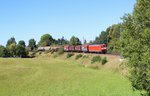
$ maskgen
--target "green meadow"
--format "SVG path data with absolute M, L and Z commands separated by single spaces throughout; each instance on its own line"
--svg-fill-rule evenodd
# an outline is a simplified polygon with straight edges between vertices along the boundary
M 133 92 L 130 83 L 127 78 L 116 72 L 116 73 L 106 69 L 94 70 L 96 69 L 86 68 L 82 66 L 72 59 L 68 60 L 64 59 L 47 57 L 38 57 L 34 58 L 29 58 L 25 59 L 17 58 L 0 58 L 0 96 L 140 96 L 138 92 Z

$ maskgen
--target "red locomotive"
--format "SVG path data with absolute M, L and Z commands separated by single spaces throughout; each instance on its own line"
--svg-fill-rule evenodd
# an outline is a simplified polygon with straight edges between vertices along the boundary
M 88 47 L 88 51 L 91 52 L 102 53 L 106 53 L 107 49 L 105 44 L 96 44 L 94 45 L 89 45 Z

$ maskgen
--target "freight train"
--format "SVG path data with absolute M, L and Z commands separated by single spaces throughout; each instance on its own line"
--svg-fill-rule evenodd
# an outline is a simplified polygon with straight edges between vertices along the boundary
M 93 45 L 87 44 L 83 44 L 85 45 L 75 45 L 77 46 L 73 45 L 67 45 L 63 46 L 64 51 L 67 52 L 77 52 L 92 53 L 105 53 L 103 54 L 107 53 L 107 49 L 106 44 L 91 44 Z M 49 47 L 40 47 L 39 46 L 38 51 L 53 50 L 56 51 L 60 49 L 58 48 L 63 48 L 59 46 L 59 47 L 54 46 L 56 47 L 47 46 Z
M 78 46 L 68 45 L 64 46 L 64 51 L 67 52 L 78 52 L 91 53 L 106 53 L 107 51 L 107 49 L 106 44 L 98 44 L 90 45 L 86 44 L 84 45 L 76 45 Z

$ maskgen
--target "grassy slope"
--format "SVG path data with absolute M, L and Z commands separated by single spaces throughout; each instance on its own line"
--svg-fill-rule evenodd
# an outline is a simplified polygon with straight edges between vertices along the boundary
M 56 58 L 55 59 L 51 58 L 45 58 L 37 57 L 39 58 L 29 59 L 12 59 L 14 58 L 8 59 L 0 59 L 0 96 L 139 96 L 138 93 L 133 93 L 130 85 L 129 81 L 119 74 L 111 72 L 112 71 L 102 70 L 99 71 L 88 68 L 81 67 L 81 66 L 72 60 L 64 60 Z

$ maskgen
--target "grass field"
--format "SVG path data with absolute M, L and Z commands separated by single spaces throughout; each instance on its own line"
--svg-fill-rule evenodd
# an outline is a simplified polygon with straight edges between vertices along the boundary
M 139 96 L 139 92 L 133 92 L 129 81 L 124 77 L 117 73 L 112 72 L 104 69 L 100 70 L 96 70 L 88 68 L 86 68 L 80 65 L 76 62 L 72 60 L 66 60 L 55 58 L 51 58 L 47 57 L 47 58 L 38 57 L 38 58 L 27 59 L 11 58 L 7 59 L 1 58 L 0 61 L 0 96 Z

